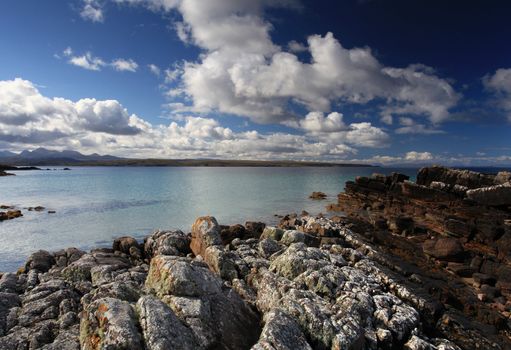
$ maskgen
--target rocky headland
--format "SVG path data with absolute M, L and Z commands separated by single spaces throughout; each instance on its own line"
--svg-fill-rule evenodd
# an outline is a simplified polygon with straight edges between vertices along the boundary
M 343 210 L 349 217 L 335 216 L 331 218 L 291 215 L 284 217 L 278 227 L 267 227 L 262 223 L 248 222 L 244 225 L 222 226 L 212 217 L 197 218 L 189 233 L 178 231 L 156 231 L 140 242 L 130 237 L 120 237 L 113 242 L 112 248 L 95 249 L 89 252 L 71 248 L 52 253 L 41 251 L 34 253 L 17 273 L 3 273 L 0 279 L 0 349 L 347 349 L 508 349 L 509 344 L 508 262 L 504 242 L 509 238 L 509 207 L 497 192 L 506 191 L 506 174 L 490 177 L 479 175 L 481 182 L 473 183 L 461 175 L 450 183 L 451 175 L 440 177 L 431 168 L 418 177 L 418 184 L 407 182 L 405 176 L 397 174 L 388 177 L 377 175 L 347 183 L 346 191 L 330 209 Z

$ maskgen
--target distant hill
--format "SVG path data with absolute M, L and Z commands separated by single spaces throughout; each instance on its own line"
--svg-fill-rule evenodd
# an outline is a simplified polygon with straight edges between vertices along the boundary
M 6 151 L 0 151 L 0 158 L 2 158 L 13 157 L 17 155 L 17 154 L 12 152 Z
M 15 166 L 26 165 L 35 166 L 88 166 L 200 166 L 223 167 L 291 167 L 309 166 L 332 167 L 350 167 L 371 166 L 366 164 L 337 163 L 331 162 L 292 161 L 284 160 L 267 161 L 251 160 L 233 160 L 211 159 L 142 159 L 122 158 L 109 155 L 101 155 L 97 154 L 85 155 L 79 152 L 70 150 L 60 151 L 49 150 L 44 148 L 39 148 L 31 151 L 25 150 L 18 154 L 6 151 L 0 151 L 0 164 Z
M 85 155 L 79 152 L 68 150 L 60 151 L 50 150 L 43 148 L 38 148 L 32 151 L 24 150 L 18 154 L 7 151 L 0 151 L 0 164 L 19 165 L 60 165 L 64 164 L 69 165 L 77 165 L 83 162 L 112 161 L 123 159 L 118 157 L 107 155 L 101 155 L 97 154 Z

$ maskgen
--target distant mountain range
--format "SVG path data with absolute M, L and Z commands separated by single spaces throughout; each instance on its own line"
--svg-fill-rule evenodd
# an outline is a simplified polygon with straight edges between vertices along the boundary
M 26 150 L 19 153 L 19 154 L 7 151 L 0 151 L 0 164 L 21 165 L 49 165 L 72 164 L 77 164 L 85 162 L 99 162 L 116 161 L 124 158 L 121 158 L 109 155 L 101 155 L 97 154 L 85 155 L 79 152 L 68 150 L 60 151 L 50 150 L 43 148 L 38 148 L 32 151 Z
M 31 151 L 26 150 L 19 153 L 19 154 L 7 151 L 0 151 L 0 168 L 9 169 L 7 166 L 168 166 L 200 166 L 223 167 L 307 167 L 311 166 L 332 167 L 346 167 L 369 166 L 366 164 L 343 163 L 281 160 L 266 161 L 252 160 L 234 160 L 212 159 L 145 159 L 123 158 L 107 155 L 101 155 L 97 154 L 85 155 L 79 152 L 70 150 L 60 151 L 49 150 L 44 148 L 39 148 Z

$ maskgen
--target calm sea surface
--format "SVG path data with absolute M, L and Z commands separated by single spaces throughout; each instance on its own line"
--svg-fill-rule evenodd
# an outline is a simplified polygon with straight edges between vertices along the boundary
M 204 215 L 214 215 L 221 224 L 243 223 L 248 220 L 256 220 L 274 224 L 277 220 L 274 215 L 306 210 L 314 214 L 325 212 L 324 207 L 330 202 L 335 202 L 337 194 L 343 190 L 345 181 L 353 179 L 359 175 L 369 175 L 375 172 L 389 174 L 393 171 L 398 171 L 414 176 L 416 169 L 402 169 L 359 167 L 349 168 L 279 168 L 139 167 L 76 167 L 69 171 L 26 171 L 16 172 L 16 176 L 0 177 L 0 204 L 13 205 L 22 208 L 33 206 L 43 206 L 48 210 L 56 210 L 55 214 L 23 210 L 24 216 L 17 219 L 0 222 L 0 271 L 12 271 L 21 266 L 31 252 L 40 249 L 52 251 L 73 246 L 85 249 L 98 246 L 110 246 L 113 238 L 123 235 L 129 235 L 141 238 L 156 229 L 181 229 L 188 232 L 196 217 Z M 330 195 L 327 201 L 314 201 L 307 198 L 314 191 L 321 191 Z

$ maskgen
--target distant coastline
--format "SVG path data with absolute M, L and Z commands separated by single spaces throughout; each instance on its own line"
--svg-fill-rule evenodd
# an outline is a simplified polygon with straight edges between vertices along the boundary
M 19 160 L 8 162 L 9 166 L 20 166 L 24 165 L 37 166 L 112 166 L 120 167 L 127 166 L 154 167 L 248 167 L 378 167 L 373 165 L 353 163 L 320 162 L 306 161 L 282 161 L 278 160 L 274 161 L 238 160 L 206 159 L 118 159 L 114 160 L 82 161 L 71 159 L 64 159 L 53 158 L 49 159 L 33 159 Z

